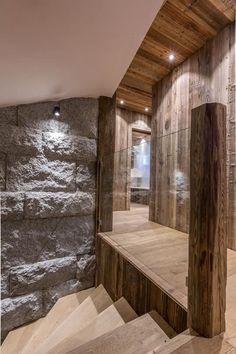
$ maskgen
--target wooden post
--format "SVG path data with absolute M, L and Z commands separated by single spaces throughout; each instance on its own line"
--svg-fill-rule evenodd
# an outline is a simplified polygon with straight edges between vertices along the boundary
M 116 94 L 112 98 L 106 97 L 99 97 L 99 109 L 98 132 L 98 170 L 97 193 L 97 231 L 100 232 L 112 231 L 113 221 L 113 182 L 114 162 L 115 140 L 115 129 L 116 107 Z
M 189 327 L 195 330 L 200 335 L 206 337 L 212 337 L 219 334 L 225 330 L 226 285 L 227 271 L 226 211 L 226 107 L 218 103 L 205 104 L 192 110 L 191 125 L 190 170 L 190 224 L 189 247 L 189 266 L 188 289 L 188 313 Z

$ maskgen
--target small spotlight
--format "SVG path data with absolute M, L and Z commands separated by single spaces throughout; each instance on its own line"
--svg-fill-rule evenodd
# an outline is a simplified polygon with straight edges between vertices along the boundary
M 120 104 L 123 105 L 124 105 L 124 100 L 120 100 Z
M 175 59 L 175 55 L 172 53 L 170 54 L 169 55 L 169 60 L 172 61 Z
M 53 112 L 54 116 L 59 117 L 60 115 L 60 107 L 59 106 L 55 106 Z
M 149 110 L 148 106 L 147 108 L 146 106 L 144 110 L 146 111 L 144 112 L 146 112 L 150 111 Z

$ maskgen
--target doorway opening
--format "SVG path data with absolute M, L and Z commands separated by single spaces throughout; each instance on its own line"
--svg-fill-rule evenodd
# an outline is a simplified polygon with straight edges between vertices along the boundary
M 131 169 L 130 174 L 131 178 L 130 189 L 130 196 L 131 208 L 132 204 L 136 204 L 145 205 L 148 209 L 149 203 L 150 175 L 150 143 L 151 135 L 150 131 L 144 131 L 136 129 L 132 129 L 132 138 L 131 161 Z

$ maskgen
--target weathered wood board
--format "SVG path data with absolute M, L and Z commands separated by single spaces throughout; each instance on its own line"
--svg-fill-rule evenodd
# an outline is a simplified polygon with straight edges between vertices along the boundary
M 152 134 L 151 163 L 150 220 L 188 233 L 189 229 L 189 167 L 190 125 L 191 109 L 208 102 L 219 102 L 227 106 L 227 208 L 227 224 L 228 248 L 236 249 L 236 171 L 235 167 L 236 145 L 235 91 L 234 82 L 235 84 L 235 22 L 226 27 L 214 38 L 195 54 L 179 66 L 169 75 L 155 85 L 153 89 L 153 113 L 151 133 Z
M 102 236 L 98 234 L 96 242 L 97 264 L 97 273 L 96 282 L 98 286 L 101 282 L 113 300 L 113 302 L 123 296 L 139 316 L 152 310 L 156 310 L 177 333 L 180 333 L 187 328 L 187 310 L 182 306 L 169 295 L 159 286 L 153 282 L 139 269 L 134 266 L 125 256 L 120 253 L 118 249 L 112 247 Z
M 191 127 L 190 166 L 190 192 L 191 194 L 189 248 L 188 293 L 188 322 L 190 327 L 202 336 L 210 338 L 220 334 L 225 331 L 226 291 L 227 267 L 226 222 L 226 106 L 218 103 L 211 103 L 199 106 L 192 110 Z
M 112 221 L 113 189 L 113 181 L 114 161 L 115 139 L 115 102 L 116 98 L 114 95 L 113 98 L 103 97 L 99 97 L 99 108 L 98 131 L 98 157 L 97 180 L 97 213 L 96 217 L 97 221 L 97 229 L 100 231 L 112 231 Z

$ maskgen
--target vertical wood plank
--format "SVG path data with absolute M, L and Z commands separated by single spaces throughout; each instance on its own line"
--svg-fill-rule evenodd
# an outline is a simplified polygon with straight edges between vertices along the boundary
M 230 40 L 229 71 L 228 94 L 227 101 L 228 105 L 227 134 L 227 144 L 228 154 L 227 163 L 228 161 L 227 171 L 228 189 L 227 187 L 228 195 L 227 218 L 228 245 L 229 248 L 236 250 L 236 112 L 235 107 L 236 103 L 236 99 L 235 95 L 236 89 L 235 82 L 236 84 L 236 42 L 235 38 L 236 32 L 236 27 L 234 22 L 230 27 Z
M 212 337 L 219 334 L 225 330 L 226 279 L 227 275 L 226 268 L 227 264 L 226 225 L 226 107 L 218 103 L 212 103 L 210 104 L 205 104 L 192 110 L 191 125 L 190 168 L 190 191 L 191 195 L 190 204 L 189 266 L 188 299 L 189 325 L 202 336 L 208 337 Z
M 114 95 L 113 98 L 103 97 L 99 97 L 99 110 L 98 133 L 98 168 L 97 207 L 97 217 L 98 231 L 112 231 L 113 193 L 113 180 L 114 162 L 115 140 L 115 116 L 116 98 Z

